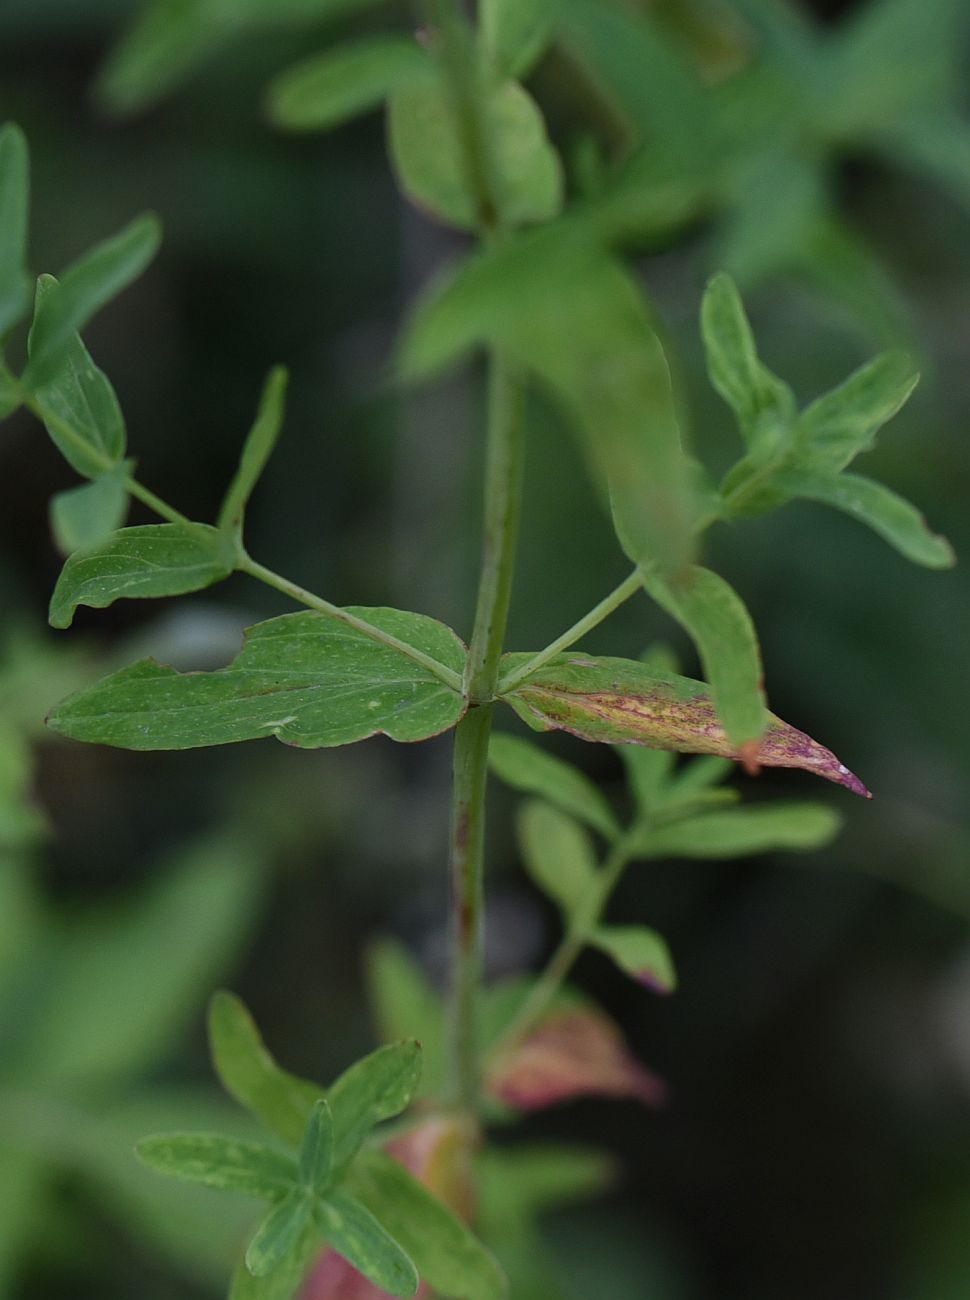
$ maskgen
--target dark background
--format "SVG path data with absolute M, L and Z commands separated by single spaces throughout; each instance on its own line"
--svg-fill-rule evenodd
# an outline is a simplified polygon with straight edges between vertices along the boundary
M 916 569 L 845 517 L 799 504 L 738 531 L 712 533 L 708 556 L 745 597 L 760 630 L 773 709 L 829 744 L 877 794 L 869 805 L 796 774 L 766 774 L 746 797 L 823 797 L 846 814 L 846 830 L 827 852 L 729 863 L 658 863 L 630 873 L 614 905 L 616 919 L 644 919 L 669 936 L 682 983 L 674 999 L 652 1000 L 590 956 L 578 975 L 616 1013 L 639 1053 L 671 1082 L 667 1112 L 584 1102 L 532 1123 L 532 1134 L 604 1141 L 623 1157 L 623 1195 L 549 1224 L 564 1275 L 582 1300 L 956 1300 L 970 1294 L 970 832 L 966 815 L 968 567 L 941 574 Z M 85 335 L 118 389 L 142 479 L 192 517 L 212 518 L 269 365 L 284 360 L 293 373 L 286 433 L 250 508 L 249 546 L 257 558 L 338 603 L 397 605 L 433 614 L 467 634 L 477 555 L 478 383 L 473 373 L 411 396 L 388 383 L 389 348 L 417 287 L 463 243 L 405 206 L 391 183 L 378 114 L 328 136 L 286 139 L 264 124 L 259 100 L 267 77 L 322 40 L 296 32 L 239 44 L 157 108 L 124 123 L 100 116 L 88 96 L 94 72 L 130 7 L 121 0 L 5 0 L 0 7 L 0 118 L 20 121 L 31 141 L 34 169 L 33 266 L 55 269 L 147 207 L 160 213 L 167 237 L 157 263 Z M 375 932 L 395 932 L 434 970 L 442 947 L 449 740 L 402 748 L 381 740 L 335 752 L 297 753 L 268 742 L 185 754 L 133 755 L 38 738 L 36 789 L 54 832 L 30 860 L 46 908 L 69 922 L 157 875 L 164 856 L 195 836 L 232 824 L 260 843 L 259 885 L 211 982 L 227 982 L 247 998 L 280 1059 L 325 1079 L 374 1042 L 363 997 L 361 951 Z M 918 396 L 886 432 L 866 468 L 915 501 L 966 554 L 970 395 L 970 215 L 930 184 L 865 157 L 846 158 L 836 175 L 841 202 L 893 272 L 927 354 Z M 7 656 L 43 704 L 58 695 L 69 643 L 93 670 L 145 650 L 199 666 L 229 658 L 242 625 L 286 610 L 276 595 L 241 578 L 168 607 L 128 603 L 81 613 L 71 634 L 46 630 L 46 603 L 60 564 L 47 531 L 47 498 L 74 480 L 38 425 L 21 414 L 0 429 L 0 585 Z M 516 649 L 544 645 L 626 572 L 575 455 L 548 410 L 536 408 L 530 439 L 526 516 L 510 638 Z M 159 1245 L 123 1231 L 109 1201 L 87 1202 L 83 1175 L 52 1153 L 48 1191 L 7 1270 L 11 1297 L 214 1295 L 203 1268 L 179 1271 Z M 874 351 L 838 310 L 776 279 L 750 298 L 767 359 L 807 400 Z M 737 454 L 730 418 L 704 383 L 695 316 L 711 250 L 696 228 L 641 264 L 690 392 L 695 443 L 716 470 Z M 492 795 L 490 953 L 495 974 L 534 963 L 554 937 L 553 917 L 517 867 L 509 794 Z M 640 599 L 595 634 L 597 652 L 635 655 L 657 635 L 674 640 L 692 672 L 689 650 L 657 611 Z M 202 990 L 150 1077 L 207 1086 Z M 616 757 L 566 740 L 550 746 L 618 789 Z M 568 100 L 555 66 L 542 71 L 537 89 Z M 826 22 L 852 6 L 816 4 Z

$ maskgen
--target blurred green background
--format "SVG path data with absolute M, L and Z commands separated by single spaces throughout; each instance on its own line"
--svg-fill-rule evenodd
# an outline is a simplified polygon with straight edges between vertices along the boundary
M 682 982 L 675 998 L 651 999 L 590 956 L 579 978 L 616 1013 L 640 1055 L 669 1080 L 674 1098 L 665 1112 L 587 1101 L 530 1123 L 529 1135 L 603 1142 L 621 1156 L 624 1181 L 614 1198 L 547 1222 L 566 1296 L 590 1300 L 956 1300 L 970 1294 L 970 819 L 966 802 L 970 569 L 919 571 L 846 517 L 804 504 L 710 537 L 710 561 L 743 593 L 761 633 L 772 708 L 832 747 L 876 792 L 870 805 L 793 773 L 765 773 L 745 796 L 820 795 L 844 811 L 847 830 L 825 854 L 713 864 L 656 863 L 627 877 L 613 915 L 647 921 L 669 937 Z M 47 498 L 74 480 L 39 426 L 22 414 L 0 427 L 0 855 L 0 1298 L 217 1296 L 247 1211 L 158 1183 L 129 1157 L 133 1139 L 155 1128 L 241 1124 L 210 1081 L 202 1025 L 208 992 L 226 982 L 246 997 L 277 1056 L 296 1071 L 327 1079 L 374 1041 L 361 983 L 366 942 L 381 931 L 400 936 L 436 977 L 442 972 L 449 739 L 400 748 L 380 739 L 335 752 L 299 753 L 270 742 L 179 754 L 130 754 L 44 738 L 44 708 L 78 684 L 145 651 L 180 667 L 212 667 L 232 657 L 242 626 L 286 609 L 273 594 L 238 577 L 198 598 L 81 611 L 71 634 L 46 630 L 46 603 L 60 564 L 47 529 Z M 478 376 L 465 374 L 420 393 L 401 393 L 387 378 L 393 336 L 421 284 L 465 245 L 400 200 L 386 165 L 378 114 L 328 136 L 284 138 L 264 123 L 260 97 L 271 74 L 344 32 L 403 23 L 398 9 L 239 39 L 161 105 L 123 122 L 100 113 L 89 94 L 97 68 L 134 7 L 127 0 L 5 0 L 0 6 L 0 118 L 20 121 L 33 147 L 35 269 L 57 268 L 145 207 L 161 214 L 167 238 L 158 262 L 85 335 L 119 392 L 142 479 L 193 517 L 213 516 L 270 363 L 293 369 L 287 431 L 249 511 L 249 547 L 260 560 L 338 603 L 397 605 L 433 614 L 467 634 L 477 557 Z M 752 276 L 748 299 L 767 363 L 808 400 L 892 338 L 916 339 L 925 376 L 915 399 L 884 433 L 868 468 L 917 503 L 966 556 L 970 473 L 970 128 L 946 144 L 946 181 L 849 140 L 831 161 L 825 184 L 872 261 L 829 265 L 827 279 L 781 261 Z M 554 412 L 537 402 L 531 420 L 526 515 L 510 637 L 516 649 L 542 646 L 622 578 L 627 568 Z M 703 219 L 637 253 L 644 283 L 665 323 L 697 453 L 718 472 L 738 453 L 732 422 L 704 380 L 696 318 L 703 282 L 727 246 L 730 228 Z M 520 874 L 511 829 L 512 797 L 498 788 L 491 798 L 489 967 L 495 976 L 534 964 L 555 938 L 554 917 Z M 713 80 L 762 57 L 749 4 L 672 0 L 652 8 Z M 530 81 L 566 157 L 579 156 L 590 89 L 569 59 L 552 54 Z M 636 600 L 590 638 L 597 653 L 635 655 L 657 636 L 672 640 L 693 673 L 689 649 L 658 611 Z M 900 86 L 941 75 L 933 3 L 888 1 L 913 20 Z M 617 789 L 621 770 L 613 753 L 563 738 L 549 745 Z M 785 179 L 769 172 L 749 237 L 767 242 Z M 861 6 L 822 0 L 793 8 L 836 32 Z M 970 14 L 945 41 L 949 76 L 964 73 Z

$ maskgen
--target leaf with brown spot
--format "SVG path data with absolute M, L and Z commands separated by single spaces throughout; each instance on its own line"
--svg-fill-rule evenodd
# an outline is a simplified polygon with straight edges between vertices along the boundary
M 633 661 L 571 653 L 558 656 L 504 694 L 499 695 L 535 730 L 563 729 L 587 741 L 614 744 L 635 744 L 662 750 L 717 755 L 740 761 L 743 754 L 728 741 L 706 684 Z M 799 768 L 841 785 L 864 797 L 872 797 L 864 785 L 833 753 L 807 735 L 770 713 L 767 729 L 758 744 L 755 760 L 759 766 Z M 504 671 L 512 673 L 531 657 L 515 654 L 503 658 Z

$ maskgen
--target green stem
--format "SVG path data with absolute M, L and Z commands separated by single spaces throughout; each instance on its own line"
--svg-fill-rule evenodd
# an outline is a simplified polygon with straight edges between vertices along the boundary
M 507 359 L 496 353 L 491 357 L 485 475 L 485 495 L 481 574 L 467 673 L 468 712 L 457 728 L 455 737 L 450 866 L 451 886 L 451 987 L 448 1024 L 450 1101 L 470 1117 L 477 1112 L 480 1084 L 478 1006 L 483 973 L 484 834 L 488 748 L 498 671 L 507 622 L 521 502 L 522 464 L 521 431 L 521 381 Z
M 462 680 L 459 674 L 429 655 L 342 608 L 329 602 L 260 564 L 243 552 L 236 564 L 237 571 L 245 573 L 286 595 L 298 603 L 341 622 L 373 640 L 404 655 L 424 668 L 453 690 L 461 692 Z
M 508 693 L 529 676 L 537 671 L 557 655 L 581 639 L 643 587 L 639 567 L 582 618 L 546 647 L 514 671 L 501 678 L 497 688 L 500 694 Z
M 599 923 L 611 896 L 631 858 L 630 838 L 628 833 L 616 841 L 591 886 L 585 905 L 579 909 L 578 919 L 568 929 L 520 1009 L 503 1031 L 492 1051 L 521 1037 L 545 1014 L 576 961 L 588 943 L 590 934 Z

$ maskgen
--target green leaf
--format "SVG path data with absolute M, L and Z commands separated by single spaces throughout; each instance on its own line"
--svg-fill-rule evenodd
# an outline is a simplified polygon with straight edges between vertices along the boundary
M 422 1071 L 419 1090 L 422 1095 L 436 1095 L 443 1086 L 445 1067 L 445 1050 L 443 1034 L 444 1011 L 441 998 L 415 960 L 402 944 L 383 937 L 370 946 L 367 953 L 367 980 L 369 1001 L 374 1010 L 380 1038 L 386 1040 L 414 1038 L 422 1044 Z
M 119 1086 L 142 1073 L 172 1048 L 209 990 L 245 941 L 260 899 L 261 863 L 254 846 L 231 839 L 203 838 L 157 867 L 150 887 L 130 901 L 72 918 L 57 934 L 44 970 L 45 1004 L 31 1020 L 30 1029 L 17 1054 L 18 1077 L 45 1079 L 45 1086 L 76 1098 Z M 172 961 L 173 942 L 177 942 L 179 961 Z
M 799 415 L 796 428 L 795 465 L 798 470 L 837 473 L 846 467 L 856 455 L 872 446 L 875 435 L 905 404 L 919 380 L 919 373 L 908 354 L 888 351 L 857 370 L 844 382 L 812 403 Z
M 263 1278 L 276 1269 L 287 1257 L 296 1256 L 312 1212 L 312 1201 L 301 1192 L 294 1192 L 270 1211 L 261 1224 L 247 1249 L 245 1256 L 246 1267 L 255 1278 Z
M 324 1088 L 290 1074 L 279 1067 L 266 1048 L 255 1023 L 242 1001 L 227 991 L 219 991 L 211 999 L 208 1022 L 210 1049 L 215 1070 L 228 1093 L 260 1119 L 271 1131 L 293 1145 L 300 1144 L 315 1103 L 327 1092 Z
M 321 1229 L 332 1247 L 369 1280 L 394 1296 L 413 1296 L 418 1289 L 419 1277 L 414 1264 L 408 1255 L 362 1204 L 350 1197 L 332 1192 L 318 1207 L 318 1217 Z
M 480 342 L 503 348 L 551 387 L 576 420 L 594 469 L 608 484 L 614 522 L 622 547 L 634 561 L 677 572 L 691 555 L 697 510 L 693 470 L 683 452 L 669 369 L 639 287 L 620 264 L 561 224 L 512 238 L 495 251 L 475 258 L 419 309 L 406 335 L 402 358 L 405 373 L 425 375 Z
M 120 530 L 98 545 L 87 547 L 70 556 L 63 568 L 51 599 L 49 621 L 53 627 L 66 628 L 71 624 L 78 604 L 104 609 L 119 598 L 144 598 L 180 595 L 200 590 L 227 577 L 233 571 L 233 560 L 223 534 L 208 525 L 170 523 L 158 525 L 143 525 Z
M 0 130 L 0 338 L 28 312 L 30 301 L 30 281 L 26 266 L 29 195 L 29 157 L 26 139 L 19 127 L 8 122 Z
M 528 801 L 521 810 L 518 822 L 520 846 L 526 868 L 534 881 L 562 910 L 567 918 L 577 918 L 590 905 L 597 878 L 596 861 L 589 835 L 579 823 L 550 805 L 539 801 Z
M 402 190 L 416 205 L 442 221 L 464 230 L 477 230 L 481 224 L 477 198 L 467 174 L 463 140 L 457 125 L 457 111 L 443 77 L 404 86 L 393 93 L 389 100 L 388 130 L 391 159 Z M 495 200 L 505 224 L 513 226 L 549 220 L 558 213 L 562 200 L 563 179 L 560 160 L 548 140 L 541 112 L 524 88 L 511 81 L 486 89 L 487 120 L 490 126 L 491 164 L 496 192 Z
M 734 412 L 746 441 L 753 446 L 761 446 L 766 439 L 782 436 L 785 423 L 795 415 L 794 399 L 788 387 L 768 371 L 759 359 L 754 338 L 741 298 L 731 277 L 721 271 L 709 281 L 702 301 L 701 326 L 709 377 L 714 388 Z
M 72 265 L 39 298 L 30 337 L 29 364 L 23 378 L 25 385 L 35 390 L 52 381 L 65 362 L 65 354 L 70 348 L 73 338 L 97 312 L 142 273 L 156 253 L 161 241 L 161 228 L 155 216 L 145 215 L 137 219 L 115 236 L 97 245 Z
M 525 77 L 542 55 L 552 35 L 553 6 L 549 0 L 481 0 L 478 11 L 480 37 L 484 53 L 495 75 L 500 79 Z
M 217 524 L 219 531 L 231 537 L 241 537 L 244 514 L 248 500 L 271 455 L 279 436 L 284 416 L 288 373 L 284 367 L 276 367 L 269 372 L 265 382 L 255 420 L 246 437 L 237 470 L 230 484 L 220 509 Z
M 727 858 L 778 850 L 815 850 L 829 843 L 841 826 L 841 817 L 826 806 L 807 803 L 794 803 L 740 808 L 706 813 L 666 826 L 645 830 L 636 847 L 637 853 L 650 857 Z
M 55 542 L 60 552 L 66 555 L 84 548 L 101 546 L 117 530 L 123 525 L 128 510 L 129 500 L 127 481 L 131 468 L 131 462 L 121 462 L 115 468 L 86 484 L 55 494 L 50 501 L 50 523 Z
M 917 508 L 881 483 L 860 476 L 843 473 L 837 477 L 791 471 L 778 476 L 777 487 L 789 495 L 822 503 L 843 511 L 869 526 L 907 559 L 930 568 L 950 568 L 955 562 L 955 556 L 949 541 L 929 529 L 923 516 Z
M 296 1166 L 290 1158 L 262 1145 L 236 1140 L 213 1134 L 176 1134 L 150 1136 L 137 1144 L 136 1153 L 145 1165 L 161 1174 L 221 1190 L 237 1191 L 258 1199 L 276 1201 L 298 1190 Z
M 299 1240 L 268 1275 L 256 1279 L 246 1266 L 245 1259 L 240 1259 L 232 1278 L 229 1300 L 294 1300 L 314 1262 L 319 1257 L 321 1246 L 319 1233 L 312 1221 L 305 1229 Z
M 658 993 L 671 993 L 677 988 L 677 978 L 666 941 L 656 931 L 640 925 L 626 926 L 600 925 L 594 929 L 589 938 L 590 943 L 608 955 L 620 969 L 637 981 Z
M 507 1280 L 494 1257 L 448 1207 L 410 1174 L 403 1166 L 380 1151 L 366 1151 L 354 1169 L 353 1193 L 412 1258 L 424 1283 L 444 1297 L 453 1297 L 457 1300 L 503 1300 L 508 1290 Z
M 657 574 L 643 573 L 644 587 L 654 600 L 687 630 L 697 647 L 717 711 L 728 737 L 738 750 L 760 738 L 767 724 L 760 652 L 754 627 L 745 606 L 726 581 L 708 569 L 694 565 L 682 580 L 667 580 Z
M 321 1097 L 314 1103 L 301 1144 L 299 1166 L 301 1184 L 311 1192 L 320 1192 L 328 1183 L 330 1178 L 334 1141 L 334 1121 L 330 1106 L 325 1098 Z
M 388 96 L 417 81 L 428 79 L 434 69 L 426 52 L 413 40 L 398 36 L 378 36 L 330 49 L 306 59 L 278 76 L 270 85 L 267 96 L 268 115 L 275 125 L 294 131 L 323 130 L 338 125 L 380 105 Z
M 674 757 L 673 751 L 656 750 L 629 745 L 624 745 L 617 750 L 626 770 L 627 780 L 635 799 L 637 810 L 642 814 L 650 814 L 662 800 L 662 793 L 673 767 Z
M 126 448 L 126 433 L 124 419 L 111 382 L 95 364 L 79 335 L 73 332 L 64 348 L 56 373 L 46 382 L 34 385 L 33 395 L 51 439 L 71 466 L 84 477 L 95 479 L 122 462 Z M 58 282 L 51 276 L 41 276 L 37 283 L 35 320 L 39 318 Z
M 738 760 L 742 757 L 725 733 L 705 683 L 658 670 L 637 661 L 575 654 L 559 655 L 501 696 L 533 730 L 563 729 L 594 743 L 633 744 L 688 753 L 713 754 Z M 768 726 L 752 758 L 760 765 L 805 769 L 868 798 L 866 788 L 833 754 L 804 733 L 768 713 Z M 530 660 L 528 653 L 503 656 L 504 670 L 511 673 Z
M 581 772 L 569 764 L 547 753 L 528 741 L 502 733 L 492 733 L 489 745 L 489 764 L 496 775 L 507 784 L 520 791 L 539 796 L 560 809 L 577 817 L 609 840 L 615 838 L 619 830 L 616 820 L 606 800 L 594 784 Z
M 462 697 L 409 657 L 328 616 L 302 611 L 268 621 L 249 629 L 243 650 L 227 668 L 211 673 L 180 674 L 151 660 L 141 661 L 72 696 L 54 709 L 47 722 L 55 731 L 79 739 L 137 749 L 181 749 L 273 736 L 296 747 L 312 748 L 342 745 L 380 733 L 400 741 L 418 741 L 452 728 L 466 709 Z M 460 674 L 464 665 L 464 647 L 452 631 L 429 617 L 395 610 L 352 607 L 345 611 L 428 654 Z
M 333 1119 L 334 1135 L 332 1162 L 336 1177 L 352 1162 L 372 1129 L 379 1123 L 400 1114 L 410 1104 L 418 1085 L 421 1069 L 421 1046 L 416 1040 L 407 1040 L 379 1048 L 349 1067 L 333 1084 L 327 1093 Z

